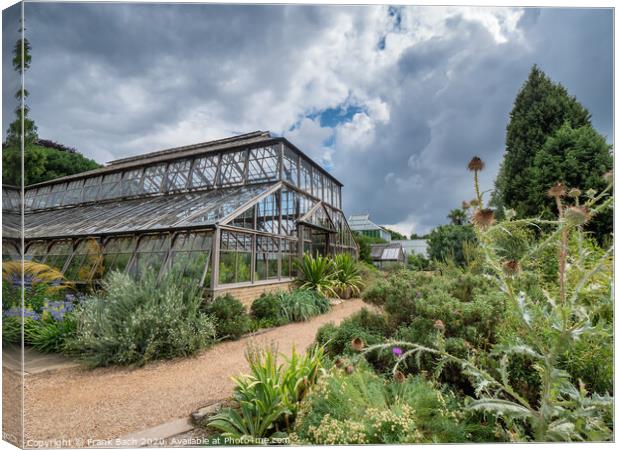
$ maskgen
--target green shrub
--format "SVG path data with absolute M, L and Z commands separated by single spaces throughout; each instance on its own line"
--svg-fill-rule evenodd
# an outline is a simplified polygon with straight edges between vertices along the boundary
M 319 380 L 302 402 L 296 421 L 294 440 L 303 443 L 330 445 L 337 444 L 390 444 L 452 442 L 462 442 L 470 440 L 490 439 L 492 431 L 468 422 L 468 418 L 461 412 L 461 406 L 452 394 L 435 389 L 431 383 L 420 378 L 409 377 L 403 382 L 387 381 L 366 368 L 359 366 L 350 374 L 343 370 L 334 368 Z
M 365 308 L 345 319 L 338 326 L 332 323 L 326 324 L 319 328 L 316 335 L 316 340 L 317 344 L 324 347 L 328 355 L 333 358 L 339 357 L 345 355 L 351 355 L 355 353 L 351 347 L 351 343 L 354 338 L 360 338 L 367 345 L 372 345 L 380 343 L 390 336 L 391 330 L 384 316 L 379 314 L 374 313 Z M 389 355 L 381 355 L 374 358 L 369 358 L 369 361 L 377 368 L 382 371 L 387 369 L 393 361 Z
M 107 366 L 115 364 L 144 364 L 150 360 L 189 355 L 213 343 L 215 332 L 213 318 L 201 311 L 203 300 L 201 289 L 194 284 L 186 283 L 174 273 L 170 273 L 158 282 L 155 272 L 147 271 L 138 279 L 133 279 L 127 274 L 111 272 L 102 283 L 104 290 L 86 298 L 75 310 L 77 328 L 75 336 L 68 340 L 66 348 L 90 366 Z
M 208 303 L 206 307 L 206 312 L 215 318 L 215 323 L 216 333 L 218 338 L 224 338 L 237 339 L 250 330 L 251 322 L 244 306 L 238 299 L 229 294 L 224 295 L 216 298 Z
M 296 322 L 305 321 L 314 316 L 326 313 L 331 309 L 330 301 L 317 291 L 298 289 L 281 296 L 281 313 L 283 318 L 288 322 Z
M 429 259 L 444 262 L 451 260 L 458 265 L 464 266 L 467 262 L 464 248 L 464 244 L 469 243 L 476 242 L 476 237 L 472 225 L 441 225 L 432 230 L 428 238 L 428 251 Z
M 274 292 L 264 293 L 251 304 L 251 314 L 255 319 L 272 321 L 275 323 L 279 323 L 284 324 L 286 321 L 282 314 L 282 297 L 287 294 L 281 292 Z

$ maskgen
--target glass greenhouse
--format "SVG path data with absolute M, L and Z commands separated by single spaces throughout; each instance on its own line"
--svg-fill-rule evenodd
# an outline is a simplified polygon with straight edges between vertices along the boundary
M 24 196 L 24 258 L 59 268 L 67 279 L 80 283 L 94 283 L 110 270 L 121 270 L 132 274 L 149 267 L 162 273 L 174 267 L 214 293 L 223 287 L 244 287 L 264 283 L 289 282 L 294 275 L 293 261 L 305 252 L 328 254 L 347 252 L 357 255 L 357 248 L 341 207 L 341 183 L 284 138 L 271 136 L 268 132 L 256 132 L 235 137 L 112 161 L 103 168 L 25 187 Z M 3 186 L 3 260 L 20 258 L 20 194 L 17 188 Z

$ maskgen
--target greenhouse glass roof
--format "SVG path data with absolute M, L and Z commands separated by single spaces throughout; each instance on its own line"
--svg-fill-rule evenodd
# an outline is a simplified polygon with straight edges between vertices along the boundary
M 146 199 L 134 199 L 95 204 L 71 208 L 37 211 L 25 214 L 25 232 L 28 238 L 85 236 L 168 229 L 179 229 L 210 225 L 217 223 L 256 197 L 265 194 L 278 183 L 273 184 L 251 185 L 215 190 L 184 193 Z

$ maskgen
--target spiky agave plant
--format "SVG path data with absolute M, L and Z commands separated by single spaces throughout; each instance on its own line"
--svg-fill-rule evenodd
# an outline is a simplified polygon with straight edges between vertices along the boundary
M 315 257 L 306 252 L 301 261 L 296 261 L 295 264 L 299 274 L 297 279 L 297 283 L 300 288 L 314 290 L 326 297 L 337 297 L 337 278 L 338 272 L 332 259 L 319 255 Z
M 334 256 L 334 261 L 336 269 L 336 289 L 340 298 L 347 299 L 352 297 L 350 296 L 359 296 L 364 285 L 356 261 L 347 253 L 342 253 Z

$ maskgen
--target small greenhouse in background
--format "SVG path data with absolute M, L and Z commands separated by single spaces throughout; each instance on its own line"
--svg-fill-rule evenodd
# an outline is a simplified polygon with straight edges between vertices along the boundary
M 293 261 L 306 252 L 325 255 L 346 252 L 357 255 L 358 250 L 341 208 L 341 183 L 284 138 L 260 131 L 231 138 L 155 152 L 113 161 L 103 168 L 25 187 L 24 196 L 24 258 L 60 269 L 67 280 L 87 284 L 97 283 L 110 269 L 136 274 L 148 266 L 162 274 L 174 267 L 195 280 L 213 295 L 221 291 L 257 286 L 289 283 L 295 275 Z M 21 208 L 19 188 L 3 186 L 3 260 L 20 259 Z

